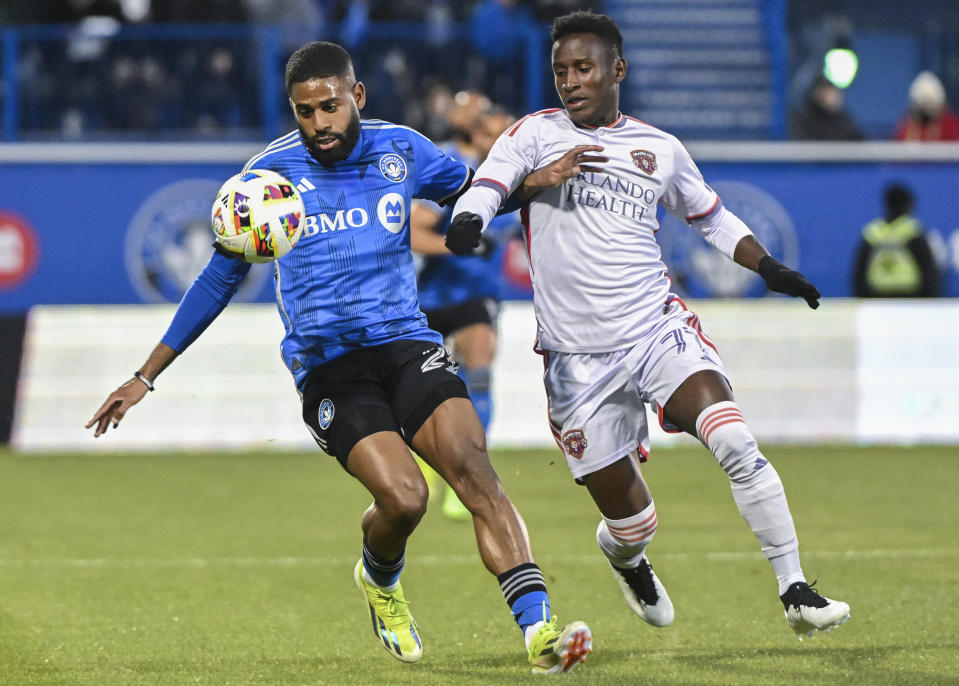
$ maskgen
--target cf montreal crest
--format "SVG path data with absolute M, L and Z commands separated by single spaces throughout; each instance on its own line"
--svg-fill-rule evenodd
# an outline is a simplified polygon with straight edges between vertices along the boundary
M 635 165 L 648 175 L 652 175 L 657 168 L 656 157 L 654 153 L 646 150 L 635 150 L 630 153 Z
M 213 179 L 186 179 L 160 187 L 142 202 L 131 219 L 125 237 L 125 262 L 130 281 L 142 301 L 151 303 L 178 302 L 211 256 L 213 237 L 210 215 L 210 200 L 215 197 L 221 182 Z M 254 300 L 272 274 L 272 265 L 254 265 L 234 299 L 239 302 Z
M 384 177 L 393 182 L 401 182 L 405 177 L 407 173 L 407 169 L 405 161 L 398 155 L 393 153 L 389 153 L 382 156 L 379 161 L 379 168 Z
M 667 213 L 663 218 L 657 238 L 672 281 L 672 290 L 681 296 L 700 297 L 754 297 L 768 294 L 765 284 L 755 273 L 742 268 L 709 245 L 698 232 L 690 230 L 683 221 Z M 743 220 L 770 253 L 787 264 L 796 265 L 799 259 L 798 240 L 793 223 L 787 211 L 776 199 L 759 188 L 748 183 L 733 181 L 721 181 L 712 185 L 725 207 Z
M 563 433 L 562 438 L 562 443 L 565 450 L 570 456 L 576 459 L 581 459 L 588 444 L 582 429 L 572 429 Z
M 335 410 L 333 402 L 327 398 L 324 398 L 319 405 L 318 414 L 318 422 L 321 429 L 324 430 L 328 429 L 333 419 Z

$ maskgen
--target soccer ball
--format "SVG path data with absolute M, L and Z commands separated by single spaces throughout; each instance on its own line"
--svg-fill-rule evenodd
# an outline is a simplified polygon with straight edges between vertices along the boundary
M 247 262 L 267 262 L 277 259 L 291 251 L 300 238 L 305 220 L 304 204 L 295 186 L 281 175 L 269 170 L 254 169 L 237 174 L 225 182 L 218 192 L 212 208 L 212 225 L 216 242 L 228 251 L 236 254 Z

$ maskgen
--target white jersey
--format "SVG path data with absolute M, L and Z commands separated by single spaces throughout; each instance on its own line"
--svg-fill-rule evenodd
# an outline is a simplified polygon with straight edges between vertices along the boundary
M 591 144 L 605 146 L 600 154 L 610 161 L 592 166 L 602 168 L 602 173 L 585 172 L 555 188 L 540 192 L 522 211 L 533 285 L 539 342 L 544 349 L 565 352 L 605 352 L 623 349 L 636 343 L 662 319 L 670 285 L 655 235 L 659 228 L 656 213 L 659 205 L 698 228 L 713 245 L 730 257 L 738 240 L 750 233 L 743 223 L 724 210 L 718 196 L 707 184 L 686 150 L 674 136 L 623 114 L 609 127 L 591 128 L 575 124 L 562 108 L 529 114 L 503 133 L 476 174 L 473 187 L 456 203 L 454 214 L 464 211 L 478 213 L 487 224 L 503 198 L 517 188 L 528 174 L 559 158 L 575 146 Z

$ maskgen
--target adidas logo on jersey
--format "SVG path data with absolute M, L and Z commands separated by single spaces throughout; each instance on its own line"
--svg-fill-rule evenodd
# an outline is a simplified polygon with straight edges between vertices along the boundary
M 310 182 L 306 177 L 302 177 L 296 185 L 296 187 L 301 193 L 310 190 L 315 190 L 315 185 Z

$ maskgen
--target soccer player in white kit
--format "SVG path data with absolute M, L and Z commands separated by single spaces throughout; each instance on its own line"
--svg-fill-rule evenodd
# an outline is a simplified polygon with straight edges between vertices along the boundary
M 744 267 L 759 273 L 771 290 L 802 297 L 815 310 L 820 294 L 802 275 L 775 260 L 705 182 L 683 145 L 673 136 L 619 112 L 619 88 L 626 74 L 621 34 L 611 18 L 589 12 L 576 12 L 557 18 L 552 27 L 552 64 L 556 88 L 564 106 L 527 115 L 503 134 L 477 172 L 472 188 L 457 201 L 446 241 L 452 251 L 465 254 L 479 243 L 481 232 L 511 193 L 527 202 L 522 211 L 533 285 L 539 348 L 544 356 L 549 425 L 576 481 L 585 485 L 602 515 L 596 538 L 631 609 L 653 626 L 669 626 L 674 616 L 672 603 L 644 553 L 658 526 L 655 505 L 639 468 L 650 449 L 644 404 L 656 408 L 665 427 L 684 431 L 702 440 L 729 476 L 734 500 L 775 571 L 788 625 L 801 637 L 834 628 L 850 618 L 849 605 L 820 596 L 806 581 L 800 563 L 796 532 L 778 473 L 759 450 L 732 393 L 722 361 L 694 315 L 672 292 L 656 239 L 658 204 L 683 219 L 714 247 Z

